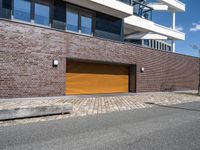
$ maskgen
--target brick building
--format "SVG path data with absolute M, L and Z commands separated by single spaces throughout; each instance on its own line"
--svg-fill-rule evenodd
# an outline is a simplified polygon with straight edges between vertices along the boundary
M 51 1 L 45 0 L 27 1 L 23 0 L 15 1 L 0 0 L 0 18 L 0 98 L 17 97 L 54 96 L 84 94 L 118 93 L 135 92 L 147 92 L 197 89 L 198 85 L 198 58 L 178 54 L 170 52 L 155 50 L 131 43 L 125 41 L 126 33 L 130 32 L 130 25 L 128 29 L 124 18 L 131 14 L 126 11 L 132 8 L 132 5 L 125 4 L 119 1 L 113 0 L 113 3 L 121 4 L 124 8 L 116 11 L 115 5 L 111 6 L 106 3 L 109 7 L 102 4 L 96 4 L 95 10 L 92 5 L 97 2 L 83 0 L 78 6 L 78 1 L 69 3 L 64 1 Z M 171 37 L 172 40 L 180 38 L 182 34 L 169 29 L 169 32 L 178 33 L 171 35 L 161 35 Z M 98 11 L 104 9 L 103 13 Z M 89 8 L 84 8 L 88 4 Z M 21 6 L 27 6 L 26 8 Z

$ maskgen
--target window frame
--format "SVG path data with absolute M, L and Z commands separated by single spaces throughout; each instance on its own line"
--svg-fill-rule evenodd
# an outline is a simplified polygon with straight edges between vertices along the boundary
M 143 45 L 147 46 L 145 47 L 150 47 L 150 41 L 147 39 L 145 39 L 143 43 Z
M 51 10 L 52 12 L 51 7 L 51 1 L 46 1 L 49 3 L 43 2 L 40 0 L 32 0 L 32 13 L 31 11 L 32 15 L 32 19 L 34 22 L 34 24 L 42 26 L 45 26 L 50 27 L 51 25 Z M 46 25 L 40 24 L 35 22 L 35 5 L 36 3 L 44 5 L 49 7 L 49 15 L 48 13 L 49 17 L 48 25 Z
M 156 49 L 156 40 L 153 40 L 154 47 L 152 48 Z
M 80 20 L 79 25 L 80 26 L 79 30 L 81 34 L 93 35 L 93 18 L 92 14 L 90 14 L 86 12 L 81 11 L 79 15 Z M 81 31 L 82 25 L 81 17 L 83 17 L 81 16 L 91 18 L 91 34 L 84 33 Z
M 65 25 L 66 23 L 65 27 L 65 31 L 69 32 L 80 33 L 79 32 L 79 27 L 80 29 L 79 24 L 79 10 L 76 9 L 78 8 L 71 5 L 66 4 L 66 21 Z M 71 9 L 77 11 L 78 18 L 78 22 L 77 26 L 78 28 L 77 32 L 76 31 L 72 31 L 67 29 L 67 13 L 69 9 Z
M 156 41 L 156 48 L 158 51 L 159 47 L 159 41 Z
M 13 0 L 10 0 L 12 1 L 11 10 L 11 18 L 9 18 L 13 21 L 26 24 L 38 26 L 38 27 L 53 28 L 54 8 L 54 2 L 53 0 L 47 1 L 46 0 L 42 1 L 38 0 L 29 0 L 28 2 L 30 7 L 27 12 L 28 12 L 30 16 L 20 19 L 20 17 L 16 18 L 15 15 L 14 10 L 16 10 L 14 4 L 17 1 Z M 71 32 L 76 34 L 80 34 L 88 36 L 94 36 L 95 29 L 95 25 L 96 11 L 85 9 L 85 8 L 74 5 L 67 2 L 66 1 L 64 6 L 66 15 L 67 13 L 68 8 L 71 7 L 77 11 L 78 11 L 78 32 L 67 30 L 66 26 L 67 20 L 66 20 L 63 22 L 65 26 L 63 29 L 59 29 L 55 28 L 55 29 L 60 30 L 67 32 Z M 35 12 L 36 4 L 41 4 L 48 7 L 49 8 L 48 17 L 48 25 L 44 23 L 44 25 L 42 22 L 40 23 L 35 22 L 36 15 Z M 91 24 L 90 29 L 91 27 L 91 32 L 85 33 L 84 34 L 81 30 L 81 19 L 82 15 L 84 17 L 89 17 L 91 20 Z M 19 9 L 21 7 L 20 5 Z M 29 19 L 28 17 L 29 17 L 31 18 Z M 68 17 L 64 18 L 67 19 L 67 18 Z M 26 14 L 26 11 L 25 12 Z
M 123 24 L 123 20 L 117 17 L 112 16 L 107 14 L 105 14 L 101 12 L 96 12 L 95 17 L 95 23 L 94 21 L 95 26 L 94 27 L 95 31 L 102 31 L 107 33 L 107 34 L 119 36 L 121 37 L 123 33 L 123 28 L 122 30 Z M 109 28 L 108 31 L 106 27 L 105 29 L 104 26 L 103 25 L 104 25 L 108 27 Z M 119 29 L 117 30 L 113 30 L 116 26 L 116 29 Z M 99 27 L 99 21 L 100 23 L 101 21 L 100 25 Z M 112 28 L 109 27 L 112 26 Z M 101 23 L 103 24 L 102 26 Z M 107 24 L 109 25 L 106 25 Z
M 13 8 L 15 8 L 14 3 L 15 0 L 12 0 L 12 8 L 11 19 L 14 20 L 21 22 L 30 23 L 31 23 L 33 19 L 32 16 L 33 7 L 32 9 L 33 0 L 30 0 L 30 21 L 23 20 L 15 18 L 15 14 L 14 13 L 15 9 Z
M 164 43 L 162 43 L 162 50 L 164 50 Z
M 50 0 L 48 4 L 49 8 L 49 23 L 47 27 L 47 25 L 39 24 L 35 22 L 35 3 L 44 4 L 46 4 L 38 0 L 30 0 L 30 21 L 27 21 L 15 18 L 14 15 L 14 1 L 16 0 L 12 0 L 12 7 L 11 20 L 14 21 L 27 24 L 32 25 L 38 26 L 41 27 L 51 28 L 52 24 L 50 23 L 52 23 L 51 19 L 53 18 L 51 18 L 52 12 L 52 4 Z
M 66 3 L 66 25 L 67 23 L 67 10 L 70 8 L 76 10 L 78 13 L 78 32 L 67 30 L 67 24 L 65 30 L 67 32 L 78 33 L 89 36 L 94 36 L 94 30 L 95 16 L 95 12 L 88 10 L 85 9 L 77 6 L 72 5 L 68 3 Z M 91 25 L 91 34 L 82 33 L 81 30 L 81 16 L 91 17 L 91 22 L 92 20 Z

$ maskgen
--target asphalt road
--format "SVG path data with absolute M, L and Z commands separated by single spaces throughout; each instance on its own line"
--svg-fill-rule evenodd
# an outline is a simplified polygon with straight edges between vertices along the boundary
M 196 102 L 186 104 L 176 105 L 176 107 L 169 107 L 157 106 L 153 108 L 143 109 L 133 111 L 119 112 L 102 115 L 91 116 L 78 118 L 45 122 L 7 127 L 0 127 L 0 150 L 32 150 L 36 149 L 41 150 L 104 150 L 200 150 L 200 103 Z

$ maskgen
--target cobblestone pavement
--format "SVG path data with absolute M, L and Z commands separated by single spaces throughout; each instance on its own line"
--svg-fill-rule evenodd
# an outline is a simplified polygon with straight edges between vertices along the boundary
M 196 95 L 197 91 L 188 91 L 184 92 L 168 92 L 160 93 L 162 92 L 154 93 L 132 94 L 105 95 L 99 96 L 85 96 L 65 97 L 45 98 L 36 98 L 29 100 L 7 101 L 2 101 L 0 104 L 0 109 L 5 108 L 13 108 L 17 106 L 27 107 L 34 105 L 43 105 L 48 103 L 52 105 L 57 104 L 73 103 L 73 111 L 69 114 L 49 116 L 33 118 L 26 119 L 22 119 L 6 121 L 0 121 L 0 126 L 9 126 L 13 125 L 30 123 L 42 121 L 47 121 L 52 120 L 63 119 L 75 117 L 79 117 L 89 115 L 98 115 L 106 113 L 116 112 L 123 111 L 138 109 L 147 108 L 155 106 L 150 103 L 153 103 L 163 105 L 170 105 L 182 103 L 186 103 L 196 101 L 200 101 L 200 97 Z

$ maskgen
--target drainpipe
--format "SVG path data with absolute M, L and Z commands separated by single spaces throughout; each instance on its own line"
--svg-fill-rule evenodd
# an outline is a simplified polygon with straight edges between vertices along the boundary
M 172 28 L 174 30 L 176 30 L 176 15 L 175 11 L 173 11 L 173 15 Z M 176 50 L 175 46 L 176 48 L 175 43 L 175 42 L 176 41 L 172 40 L 172 52 L 175 53 L 175 48 Z

